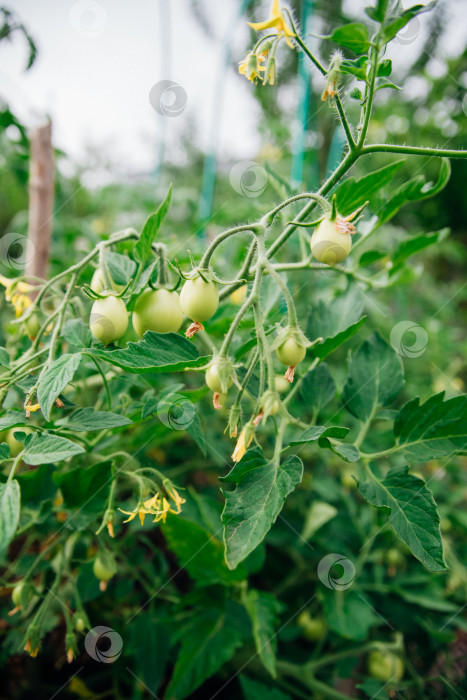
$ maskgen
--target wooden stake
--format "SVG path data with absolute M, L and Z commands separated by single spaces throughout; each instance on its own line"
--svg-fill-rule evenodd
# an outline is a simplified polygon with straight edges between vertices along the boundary
M 53 213 L 54 185 L 54 175 L 53 152 L 51 137 L 52 128 L 50 122 L 45 125 L 37 128 L 31 133 L 30 158 L 29 194 L 29 219 L 28 236 L 31 253 L 28 257 L 25 274 L 39 277 L 43 279 L 47 279 L 48 264 L 50 249 Z

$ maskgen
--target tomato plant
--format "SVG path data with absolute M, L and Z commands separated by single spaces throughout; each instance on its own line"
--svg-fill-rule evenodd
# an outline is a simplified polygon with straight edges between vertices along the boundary
M 293 186 L 271 171 L 275 202 L 269 206 L 264 195 L 249 205 L 242 225 L 217 223 L 185 253 L 186 235 L 172 235 L 190 208 L 172 185 L 142 226 L 98 236 L 65 264 L 55 258 L 47 281 L 23 274 L 0 277 L 4 289 L 0 387 L 1 415 L 0 551 L 6 616 L 0 632 L 11 655 L 24 652 L 59 678 L 67 696 L 164 697 L 327 698 L 431 697 L 455 686 L 465 691 L 466 620 L 462 601 L 467 589 L 465 534 L 467 399 L 462 392 L 465 360 L 455 313 L 466 286 L 444 287 L 435 304 L 429 295 L 440 282 L 439 259 L 450 272 L 464 253 L 443 231 L 425 232 L 401 225 L 405 205 L 414 211 L 447 187 L 452 160 L 466 161 L 465 150 L 381 142 L 373 118 L 380 96 L 395 89 L 386 50 L 408 23 L 430 8 L 419 4 L 407 9 L 381 0 L 366 9 L 366 20 L 335 27 L 322 41 L 339 46 L 324 64 L 310 47 L 309 34 L 277 0 L 267 21 L 250 23 L 256 39 L 239 66 L 240 74 L 267 92 L 280 83 L 282 67 L 296 52 L 320 80 L 321 110 L 346 141 L 342 156 L 315 190 Z M 439 356 L 423 355 L 429 340 L 422 321 L 452 357 L 433 383 L 430 372 Z M 237 200 L 228 208 L 228 218 L 238 222 Z M 98 639 L 103 629 L 111 643 L 104 651 Z M 423 301 L 419 324 L 408 319 Z M 437 167 L 436 177 L 428 182 L 424 169 Z

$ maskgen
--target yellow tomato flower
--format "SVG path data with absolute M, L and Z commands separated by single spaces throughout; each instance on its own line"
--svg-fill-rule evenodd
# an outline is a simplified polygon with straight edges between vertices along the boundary
M 142 526 L 146 515 L 155 515 L 153 522 L 161 521 L 165 522 L 168 513 L 179 514 L 181 511 L 181 505 L 186 502 L 179 494 L 170 481 L 163 481 L 164 488 L 174 505 L 164 496 L 161 497 L 159 493 L 146 500 L 133 511 L 125 511 L 119 508 L 122 513 L 129 515 L 129 518 L 122 522 L 126 523 L 132 521 L 138 514 Z
M 258 77 L 260 77 L 260 72 L 265 70 L 264 66 L 261 66 L 261 62 L 265 59 L 262 55 L 258 55 L 254 53 L 249 53 L 239 64 L 239 73 L 245 75 L 246 78 L 252 82 L 255 82 Z
M 15 309 L 16 317 L 19 318 L 32 303 L 27 293 L 31 291 L 33 287 L 27 283 L 21 281 L 17 283 L 15 279 L 11 280 L 1 275 L 0 276 L 0 282 L 5 288 L 5 297 L 7 301 L 10 301 Z
M 279 0 L 273 0 L 270 18 L 264 22 L 256 23 L 249 23 L 249 26 L 253 28 L 256 31 L 260 31 L 273 28 L 277 29 L 279 37 L 283 34 L 289 47 L 295 48 L 289 38 L 296 36 L 288 25 L 281 9 Z
M 234 451 L 232 455 L 232 461 L 237 462 L 241 460 L 245 454 L 248 447 L 251 443 L 253 439 L 254 434 L 254 430 L 252 424 L 247 424 L 242 429 L 238 438 Z

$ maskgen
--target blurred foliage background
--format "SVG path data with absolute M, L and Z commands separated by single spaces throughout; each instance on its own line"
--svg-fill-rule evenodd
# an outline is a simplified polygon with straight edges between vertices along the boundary
M 112 165 L 100 151 L 90 152 L 85 166 L 75 167 L 72 176 L 68 154 L 57 150 L 56 195 L 50 270 L 54 275 L 111 232 L 129 226 L 139 228 L 172 181 L 175 197 L 164 231 L 170 256 L 188 264 L 187 247 L 197 257 L 212 237 L 226 226 L 252 220 L 290 192 L 315 188 L 342 155 L 343 139 L 331 107 L 321 101 L 322 81 L 299 65 L 295 51 L 280 51 L 278 84 L 272 87 L 250 86 L 262 114 L 257 126 L 263 140 L 259 151 L 250 155 L 269 175 L 267 187 L 260 198 L 244 197 L 232 188 L 229 177 L 233 163 L 198 150 L 195 135 L 186 133 L 182 141 L 185 161 L 182 167 L 171 162 L 169 152 L 154 173 L 121 182 L 112 172 Z M 407 383 L 398 405 L 416 394 L 424 398 L 444 389 L 450 397 L 464 391 L 467 383 L 467 341 L 465 333 L 467 297 L 465 277 L 467 221 L 467 160 L 453 161 L 450 184 L 436 197 L 404 207 L 376 236 L 373 246 L 389 252 L 402 237 L 450 228 L 451 236 L 419 255 L 405 285 L 373 292 L 365 300 L 368 319 L 365 335 L 378 328 L 387 338 L 395 322 L 408 319 L 423 326 L 429 338 L 422 358 L 404 359 Z M 379 609 L 397 630 L 403 631 L 413 665 L 435 675 L 436 668 L 456 685 L 457 693 L 433 683 L 428 697 L 466 697 L 467 687 L 456 665 L 467 636 L 467 622 L 459 614 L 455 628 L 440 632 L 438 615 L 451 613 L 428 603 L 435 587 L 444 587 L 454 605 L 462 605 L 467 591 L 465 502 L 467 489 L 465 458 L 426 464 L 420 468 L 434 492 L 443 519 L 450 572 L 433 580 L 386 531 L 377 539 L 371 559 L 373 573 L 366 585 L 378 599 Z M 445 61 L 442 48 L 450 40 L 444 29 L 450 3 L 441 3 L 422 20 L 429 27 L 422 48 L 404 70 L 392 78 L 405 89 L 378 93 L 369 138 L 374 141 L 463 148 L 467 137 L 467 49 Z M 294 530 L 302 533 L 312 499 L 327 502 L 338 509 L 341 517 L 315 535 L 314 546 L 325 551 L 341 551 L 343 531 L 349 544 L 371 525 L 372 514 L 359 515 L 361 501 L 354 493 L 349 466 L 303 450 L 306 475 L 303 485 L 288 501 L 286 511 L 290 529 L 280 519 L 266 541 L 269 555 L 265 563 L 250 564 L 254 584 L 283 594 L 284 604 L 304 600 L 308 587 L 294 588 L 297 581 L 306 582 L 307 563 L 319 556 L 303 545 L 296 555 Z M 27 233 L 28 127 L 16 118 L 13 104 L 0 105 L 0 233 Z M 219 427 L 204 457 L 193 456 L 188 484 L 204 492 L 216 510 L 219 502 L 218 473 L 224 470 L 229 451 L 223 436 L 223 420 L 214 414 L 207 396 L 202 407 L 206 421 Z M 176 479 L 184 470 L 177 468 L 193 445 L 189 439 L 142 423 L 131 438 L 133 444 L 143 443 L 151 429 L 155 435 L 147 455 Z M 361 19 L 360 6 L 354 14 L 354 3 L 338 1 L 291 2 L 296 18 L 308 17 L 314 34 L 327 35 L 333 26 Z M 303 319 L 309 314 L 310 301 L 329 300 L 329 284 L 345 286 L 345 280 L 336 281 L 330 272 L 300 271 L 294 279 L 295 289 L 311 288 L 310 294 L 295 294 Z M 36 681 L 46 685 L 48 666 L 54 663 L 52 655 L 39 668 L 32 660 L 14 657 L 19 669 L 10 666 L 9 677 L 15 688 L 26 668 L 31 688 Z M 388 548 L 400 553 L 403 563 L 397 566 L 397 587 L 415 587 L 411 617 L 407 618 L 407 596 L 388 594 L 381 581 L 396 576 L 395 568 L 384 556 Z M 320 654 L 320 647 L 303 641 L 297 624 L 291 624 L 278 639 L 296 657 Z M 436 181 L 439 162 L 413 157 L 396 176 L 398 184 L 420 173 Z M 191 0 L 186 9 L 207 34 L 216 32 L 204 0 Z M 361 343 L 361 334 L 333 356 L 332 369 L 340 390 L 345 377 L 347 351 Z M 350 174 L 359 176 L 399 158 L 380 154 L 361 158 Z M 217 259 L 223 277 L 244 257 L 245 248 L 241 243 Z M 110 173 L 111 183 L 99 188 L 86 187 L 86 175 L 102 166 Z M 136 658 L 146 631 L 143 619 L 132 630 Z M 265 9 L 261 2 L 246 3 L 245 19 L 257 19 Z M 287 260 L 301 259 L 300 239 L 297 235 L 288 244 Z M 344 422 L 350 419 L 336 403 L 326 407 L 325 415 Z M 223 681 L 214 681 L 192 697 L 206 697 L 220 688 Z M 117 602 L 128 598 L 130 584 L 122 579 L 116 593 Z M 324 59 L 330 55 L 329 42 L 313 39 Z M 221 314 L 212 332 L 220 337 L 226 328 Z M 242 55 L 233 54 L 226 69 L 235 72 Z M 210 176 L 215 184 L 212 204 L 205 186 Z M 319 616 L 326 603 L 315 599 L 311 610 Z M 99 607 L 96 591 L 90 589 L 86 601 Z M 142 551 L 134 552 L 130 567 L 141 565 Z M 358 113 L 358 104 L 346 99 L 352 119 Z M 305 108 L 297 110 L 296 92 L 305 95 Z M 123 378 L 115 391 L 132 391 Z M 277 321 L 283 310 L 275 297 L 270 306 L 277 305 Z M 222 697 L 237 697 L 235 689 L 228 688 Z M 345 679 L 345 661 L 335 671 Z M 341 89 L 346 96 L 353 85 L 350 80 Z M 211 213 L 199 217 L 202 202 Z M 190 590 L 182 574 L 180 590 Z M 431 69 L 434 55 L 438 64 L 436 75 Z M 1 308 L 2 318 L 8 318 L 9 310 Z M 11 639 L 3 654 L 14 649 Z M 199 390 L 195 379 L 188 390 Z M 8 332 L 6 324 L 2 324 L 1 336 Z

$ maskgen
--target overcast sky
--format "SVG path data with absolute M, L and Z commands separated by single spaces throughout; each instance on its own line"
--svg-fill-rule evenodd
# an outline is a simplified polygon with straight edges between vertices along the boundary
M 54 126 L 54 141 L 77 161 L 84 161 L 86 146 L 96 146 L 110 154 L 123 173 L 152 171 L 157 160 L 157 143 L 163 139 L 176 155 L 178 134 L 189 128 L 193 129 L 197 144 L 205 150 L 213 135 L 213 120 L 220 123 L 220 151 L 223 156 L 237 158 L 254 158 L 261 143 L 256 127 L 259 109 L 251 95 L 251 85 L 228 69 L 225 75 L 225 100 L 219 99 L 218 79 L 227 37 L 231 37 L 233 59 L 241 60 L 249 32 L 243 18 L 238 16 L 241 0 L 203 0 L 211 24 L 216 28 L 216 38 L 208 38 L 192 16 L 188 0 L 63 0 L 11 0 L 9 6 L 16 10 L 36 40 L 39 48 L 39 56 L 31 71 L 24 72 L 26 48 L 18 35 L 12 45 L 3 41 L 0 51 L 0 92 L 29 127 L 40 122 L 50 113 Z M 466 0 L 448 2 L 451 31 L 449 45 L 442 49 L 454 54 L 461 50 L 465 37 L 465 20 Z M 422 15 L 420 26 L 411 24 L 407 44 L 392 44 L 389 55 L 400 65 L 415 53 L 423 38 L 426 16 Z M 169 117 L 157 113 L 149 101 L 150 89 L 165 80 L 174 82 L 182 86 L 177 93 L 167 92 L 162 97 L 163 105 L 174 99 L 172 109 L 180 114 Z M 360 11 L 368 2 L 352 0 L 352 9 Z M 160 98 L 160 87 L 153 91 L 153 102 Z M 268 0 L 263 11 L 265 16 L 270 4 Z

